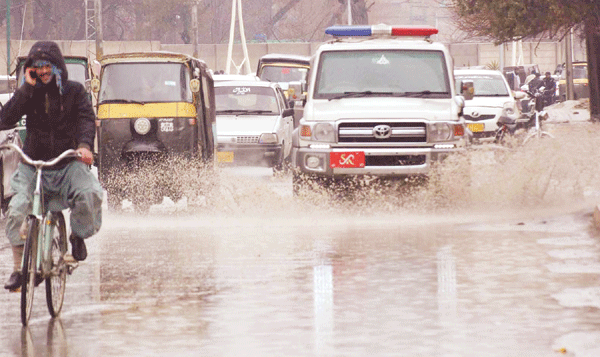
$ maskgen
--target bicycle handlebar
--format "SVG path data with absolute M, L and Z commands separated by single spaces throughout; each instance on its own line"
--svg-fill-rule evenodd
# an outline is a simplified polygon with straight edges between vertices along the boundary
M 29 164 L 37 168 L 53 166 L 65 158 L 70 157 L 81 157 L 80 153 L 73 149 L 69 149 L 65 151 L 55 158 L 48 161 L 38 160 L 33 160 L 26 154 L 23 151 L 20 147 L 14 144 L 10 143 L 8 144 L 0 145 L 0 150 L 13 149 L 19 153 L 25 163 Z

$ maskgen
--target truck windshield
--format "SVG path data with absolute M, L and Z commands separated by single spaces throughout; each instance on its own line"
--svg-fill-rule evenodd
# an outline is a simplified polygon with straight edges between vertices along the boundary
M 264 66 L 262 70 L 259 79 L 272 82 L 285 82 L 298 81 L 305 80 L 308 69 L 306 68 L 295 67 L 281 66 Z
M 134 103 L 163 102 L 192 102 L 192 93 L 188 86 L 190 81 L 187 67 L 181 63 L 116 63 L 105 66 L 102 73 L 100 90 L 98 100 L 100 104 L 104 102 L 129 102 Z
M 362 50 L 360 51 L 339 51 L 323 52 L 321 55 L 313 97 L 317 99 L 330 99 L 343 98 L 343 94 L 350 94 L 359 92 L 379 96 L 386 94 L 392 96 L 409 96 L 414 97 L 414 93 L 421 93 L 420 97 L 437 98 L 451 98 L 451 91 L 449 77 L 445 63 L 444 54 L 440 51 L 408 50 Z

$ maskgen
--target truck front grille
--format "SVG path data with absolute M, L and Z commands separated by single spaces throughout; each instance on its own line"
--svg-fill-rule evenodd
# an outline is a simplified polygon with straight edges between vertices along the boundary
M 427 131 L 425 123 L 415 122 L 344 122 L 339 124 L 338 129 L 338 137 L 340 143 L 425 143 L 427 140 Z M 377 136 L 376 128 L 386 128 L 386 126 L 390 128 L 391 132 L 389 137 L 382 138 Z
M 384 155 L 380 156 L 378 155 L 376 156 L 365 156 L 365 166 L 413 166 L 422 165 L 426 163 L 426 155 Z

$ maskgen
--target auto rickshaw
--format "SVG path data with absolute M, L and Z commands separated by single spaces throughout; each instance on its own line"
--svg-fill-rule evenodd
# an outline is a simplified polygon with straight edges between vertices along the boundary
M 105 55 L 100 62 L 101 67 L 99 80 L 92 80 L 92 90 L 98 93 L 97 102 L 98 176 L 103 185 L 112 175 L 133 170 L 141 163 L 150 163 L 167 159 L 177 156 L 210 164 L 214 164 L 216 125 L 214 99 L 214 84 L 211 73 L 205 62 L 185 54 L 169 52 L 138 52 Z M 109 204 L 111 204 L 111 190 L 108 186 Z

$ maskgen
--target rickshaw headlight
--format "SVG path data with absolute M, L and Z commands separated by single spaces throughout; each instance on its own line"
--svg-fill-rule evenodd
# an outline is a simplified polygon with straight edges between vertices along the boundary
M 141 135 L 145 135 L 149 132 L 151 128 L 151 124 L 149 119 L 145 118 L 137 118 L 134 124 L 134 128 L 137 133 Z

